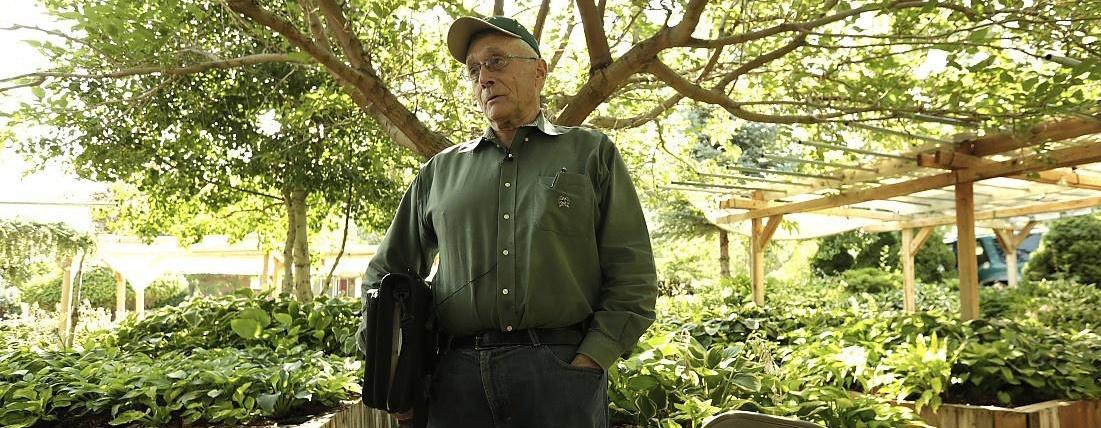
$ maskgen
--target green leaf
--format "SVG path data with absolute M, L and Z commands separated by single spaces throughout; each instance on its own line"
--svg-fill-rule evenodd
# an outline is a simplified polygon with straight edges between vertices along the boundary
M 651 375 L 639 375 L 630 378 L 627 382 L 627 388 L 638 391 L 647 390 L 659 385 L 659 382 L 657 378 Z
M 761 388 L 761 382 L 759 378 L 749 374 L 737 374 L 732 379 L 733 384 L 744 390 L 752 392 L 758 392 Z
M 45 97 L 45 92 L 43 88 L 39 86 L 35 86 L 30 89 L 36 98 L 40 99 Z
M 290 314 L 284 313 L 274 313 L 273 316 L 276 320 L 276 321 L 285 326 L 289 326 L 293 323 L 293 319 Z
M 121 425 L 128 424 L 134 421 L 140 420 L 147 415 L 143 412 L 135 410 L 129 410 L 122 413 L 122 414 L 108 422 L 111 425 Z
M 236 334 L 245 339 L 255 339 L 259 338 L 261 330 L 260 323 L 253 319 L 244 318 L 242 319 L 235 319 L 231 321 L 231 327 Z
M 264 410 L 267 414 L 274 414 L 275 410 L 275 406 L 279 396 L 278 394 L 260 394 L 257 398 L 257 403 L 263 411 Z

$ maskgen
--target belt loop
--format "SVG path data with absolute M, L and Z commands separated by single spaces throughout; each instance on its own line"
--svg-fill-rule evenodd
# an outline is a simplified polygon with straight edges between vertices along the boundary
M 533 346 L 537 347 L 541 346 L 538 336 L 534 328 L 529 328 L 531 329 L 527 329 L 528 333 L 529 336 L 533 345 Z

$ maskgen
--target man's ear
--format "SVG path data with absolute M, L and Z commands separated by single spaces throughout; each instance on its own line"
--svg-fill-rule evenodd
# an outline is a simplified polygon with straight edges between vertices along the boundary
M 547 77 L 548 73 L 548 64 L 544 59 L 540 58 L 536 63 L 537 71 L 537 76 L 545 81 Z

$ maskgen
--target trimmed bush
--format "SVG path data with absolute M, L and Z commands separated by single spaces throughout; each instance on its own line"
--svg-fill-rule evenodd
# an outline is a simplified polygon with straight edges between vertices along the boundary
M 1031 255 L 1026 267 L 1026 276 L 1032 280 L 1049 279 L 1073 279 L 1086 284 L 1101 284 L 1101 220 L 1094 216 L 1088 215 L 1057 220 L 1051 223 L 1048 232 L 1043 235 L 1041 247 Z

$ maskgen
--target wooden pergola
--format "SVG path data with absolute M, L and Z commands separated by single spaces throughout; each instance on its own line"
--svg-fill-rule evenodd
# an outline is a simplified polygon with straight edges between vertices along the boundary
M 740 176 L 740 185 L 706 184 L 729 194 L 718 204 L 722 213 L 715 223 L 724 226 L 750 221 L 750 252 L 753 299 L 759 305 L 765 304 L 764 254 L 783 217 L 803 212 L 864 221 L 866 232 L 901 231 L 905 309 L 914 310 L 914 256 L 927 240 L 934 226 L 956 224 L 958 231 L 957 247 L 962 319 L 976 319 L 979 314 L 978 282 L 975 237 L 975 225 L 993 229 L 1007 256 L 1008 271 L 1016 273 L 1016 250 L 1041 214 L 1074 212 L 1101 206 L 1101 117 L 1081 115 L 1042 124 L 1022 133 L 1004 133 L 979 137 L 960 135 L 949 141 L 904 134 L 908 138 L 921 138 L 929 143 L 909 152 L 892 154 L 819 143 L 803 144 L 881 159 L 856 165 L 850 165 L 773 156 L 781 162 L 818 164 L 827 171 L 813 174 L 745 168 L 759 177 Z M 898 135 L 897 131 L 854 125 Z

